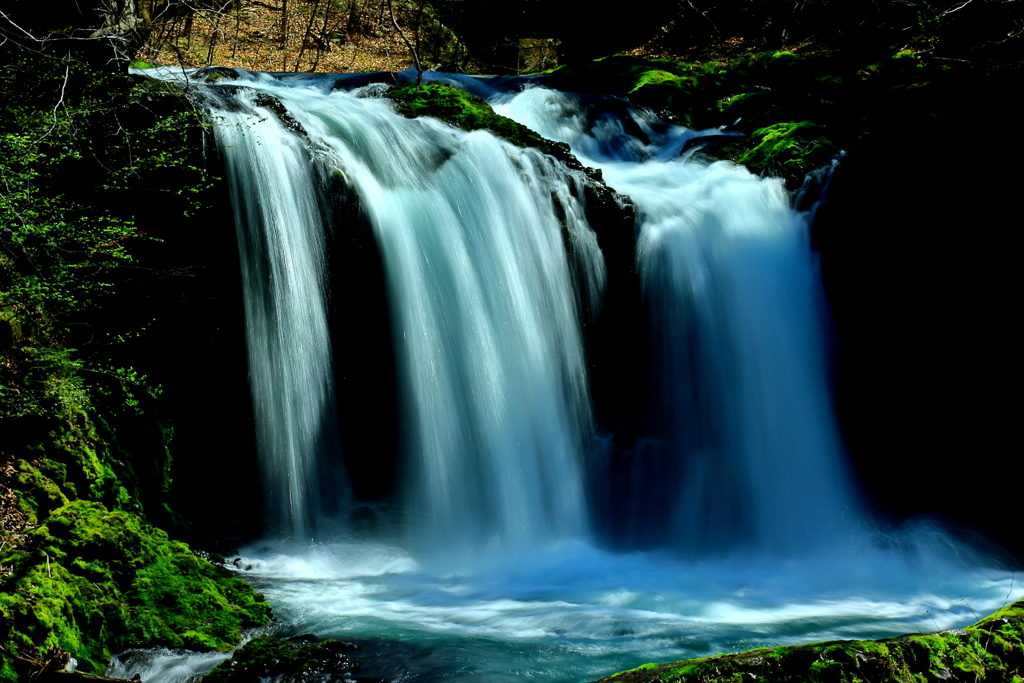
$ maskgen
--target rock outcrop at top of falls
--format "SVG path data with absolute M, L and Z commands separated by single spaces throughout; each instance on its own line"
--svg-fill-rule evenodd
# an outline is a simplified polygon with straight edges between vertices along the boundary
M 616 193 L 605 184 L 599 170 L 583 166 L 565 143 L 549 140 L 523 125 L 496 113 L 487 102 L 465 91 L 441 82 L 428 82 L 420 85 L 407 85 L 389 90 L 385 96 L 396 102 L 398 112 L 408 117 L 428 116 L 442 120 L 466 131 L 487 130 L 519 147 L 532 147 L 557 159 L 569 169 L 583 172 L 587 176 L 586 191 L 588 196 L 587 217 L 593 229 L 600 235 L 609 223 L 633 222 L 632 206 L 628 198 Z

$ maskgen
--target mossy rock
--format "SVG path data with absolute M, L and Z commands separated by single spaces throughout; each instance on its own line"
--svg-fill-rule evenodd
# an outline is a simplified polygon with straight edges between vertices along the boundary
M 429 82 L 419 85 L 407 85 L 390 90 L 385 97 L 394 101 L 398 112 L 407 117 L 429 116 L 443 121 L 466 131 L 489 130 L 513 144 L 522 147 L 536 147 L 547 153 L 556 150 L 568 154 L 568 148 L 564 144 L 548 141 L 530 129 L 495 112 L 487 102 L 467 92 L 447 84 L 438 82 Z
M 653 72 L 660 72 L 675 76 L 683 75 L 677 63 L 673 61 L 662 59 L 645 59 L 627 56 L 615 56 L 589 62 L 561 66 L 545 77 L 544 84 L 562 90 L 590 94 L 614 94 L 625 95 L 636 88 L 646 73 Z
M 497 113 L 485 101 L 458 88 L 440 82 L 429 82 L 419 85 L 408 85 L 392 89 L 384 96 L 396 102 L 396 111 L 409 118 L 427 116 L 435 118 L 466 131 L 487 130 L 517 146 L 534 148 L 557 159 L 573 170 L 582 171 L 593 181 L 604 185 L 599 171 L 583 166 L 564 143 L 548 140 L 527 127 Z
M 185 544 L 169 540 L 164 532 L 145 523 L 137 514 L 109 509 L 96 501 L 73 500 L 52 512 L 41 525 L 27 532 L 20 546 L 1 555 L 0 562 L 11 569 L 0 594 L 0 619 L 6 624 L 8 652 L 0 651 L 0 681 L 11 671 L 11 652 L 34 655 L 41 649 L 56 647 L 71 653 L 85 672 L 102 673 L 112 653 L 133 647 L 161 645 L 199 650 L 228 650 L 241 639 L 243 630 L 267 623 L 271 616 L 269 605 L 250 586 L 226 570 L 194 555 Z
M 801 681 L 807 683 L 862 683 L 884 681 L 903 683 L 961 683 L 1021 681 L 1024 676 L 1024 601 L 1005 608 L 967 628 L 930 634 L 909 635 L 875 641 L 832 641 L 805 645 L 768 648 L 659 665 L 648 664 L 602 679 L 600 683 L 686 683 L 760 681 Z
M 745 165 L 754 172 L 782 176 L 791 187 L 797 187 L 807 173 L 823 165 L 840 150 L 826 135 L 823 127 L 810 121 L 776 123 L 757 130 L 749 138 L 751 147 L 736 158 L 737 163 Z
M 747 59 L 737 64 L 736 68 L 745 72 L 746 78 L 753 81 L 771 85 L 804 80 L 808 78 L 815 69 L 815 62 L 788 51 L 776 51 L 751 54 Z
M 283 683 L 294 681 L 323 680 L 349 680 L 351 675 L 358 672 L 358 667 L 347 654 L 356 649 L 354 645 L 334 640 L 318 640 L 311 636 L 302 636 L 286 640 L 271 636 L 259 636 L 234 653 L 233 657 L 219 665 L 201 680 L 205 683 L 248 683 L 259 680 L 271 680 Z
M 760 129 L 783 122 L 808 121 L 820 124 L 828 120 L 834 110 L 834 106 L 818 97 L 806 94 L 768 91 L 744 92 L 724 98 L 716 103 L 721 120 L 732 129 L 748 134 L 753 134 Z
M 709 103 L 709 98 L 701 89 L 701 81 L 695 75 L 679 75 L 663 70 L 650 70 L 640 74 L 629 92 L 630 99 L 635 103 L 649 108 L 690 128 L 700 128 L 703 119 L 701 115 Z
M 238 78 L 239 72 L 235 69 L 227 67 L 213 66 L 207 66 L 199 69 L 191 76 L 194 80 L 209 84 L 215 83 L 221 80 L 227 79 L 232 80 Z

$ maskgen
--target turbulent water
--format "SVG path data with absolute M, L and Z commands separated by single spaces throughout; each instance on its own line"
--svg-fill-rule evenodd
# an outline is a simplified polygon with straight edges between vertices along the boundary
M 400 118 L 375 87 L 341 88 L 337 78 L 282 78 L 241 73 L 204 90 L 228 164 L 245 279 L 249 356 L 272 538 L 242 550 L 242 571 L 270 600 L 286 634 L 311 633 L 357 641 L 364 675 L 412 681 L 588 680 L 643 663 L 806 640 L 880 636 L 961 626 L 1021 594 L 1006 577 L 927 524 L 884 533 L 859 509 L 830 403 L 821 290 L 808 239 L 808 217 L 792 210 L 781 182 L 761 179 L 728 162 L 708 163 L 679 152 L 698 133 L 663 124 L 645 113 L 536 87 L 509 94 L 463 79 L 503 114 L 571 147 L 585 165 L 600 168 L 607 184 L 633 200 L 638 218 L 636 258 L 650 338 L 650 408 L 628 457 L 619 457 L 592 413 L 582 329 L 607 287 L 605 258 L 585 217 L 585 178 L 539 153 L 510 146 L 486 132 L 465 133 L 433 120 Z M 349 294 L 330 290 L 324 256 L 339 190 L 352 196 L 381 253 L 394 338 L 401 448 L 395 497 L 381 508 L 376 532 L 359 532 L 344 525 L 350 486 L 338 444 L 328 303 Z M 214 660 L 189 666 L 158 653 L 119 664 L 121 673 L 145 670 L 157 680 L 182 680 L 180 670 L 200 671 Z M 348 453 L 347 459 L 381 457 L 373 453 Z

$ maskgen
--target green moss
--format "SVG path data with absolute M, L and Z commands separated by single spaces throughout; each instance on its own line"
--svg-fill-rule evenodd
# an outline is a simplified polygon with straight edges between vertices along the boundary
M 385 96 L 395 101 L 397 111 L 407 117 L 430 116 L 467 131 L 488 130 L 517 146 L 534 148 L 557 159 L 572 169 L 583 171 L 592 179 L 602 183 L 599 171 L 583 167 L 564 143 L 548 140 L 525 126 L 494 112 L 488 103 L 466 92 L 443 83 L 430 82 L 419 85 L 409 85 L 393 89 Z
M 776 174 L 785 178 L 792 184 L 799 183 L 807 172 L 822 165 L 838 152 L 838 147 L 826 137 L 823 127 L 810 121 L 776 123 L 756 130 L 751 137 L 753 146 L 737 158 L 737 162 L 745 165 L 755 172 Z
M 630 91 L 632 93 L 647 85 L 654 85 L 667 84 L 678 87 L 681 84 L 692 86 L 696 84 L 696 77 L 688 76 L 681 76 L 662 70 L 650 70 L 640 74 Z
M 0 680 L 16 680 L 11 654 L 37 655 L 40 648 L 58 647 L 72 652 L 85 670 L 102 671 L 110 652 L 133 644 L 225 649 L 239 642 L 242 628 L 268 620 L 269 608 L 246 586 L 146 523 L 176 519 L 167 506 L 170 483 L 170 431 L 158 416 L 158 389 L 122 360 L 136 357 L 137 347 L 121 347 L 150 322 L 149 313 L 137 313 L 135 292 L 167 276 L 156 240 L 145 240 L 143 226 L 122 213 L 121 201 L 98 201 L 102 192 L 150 192 L 152 187 L 171 187 L 182 200 L 173 211 L 161 202 L 162 222 L 202 209 L 212 180 L 200 167 L 202 122 L 179 86 L 144 77 L 94 69 L 68 55 L 58 59 L 17 57 L 0 67 L 4 91 L 19 94 L 8 102 L 0 161 L 9 190 L 0 209 L 0 223 L 12 226 L 0 240 L 0 344 L 5 361 L 0 364 L 0 497 L 6 505 L 0 569 Z M 39 115 L 59 104 L 68 116 L 57 121 Z M 144 279 L 131 264 L 138 257 L 148 257 Z
M 22 511 L 28 515 L 30 525 L 37 525 L 40 517 L 44 518 L 53 510 L 66 504 L 69 499 L 61 487 L 43 471 L 42 462 L 36 461 L 19 460 L 14 464 L 17 471 L 16 484 L 21 493 L 19 497 Z
M 266 623 L 270 617 L 269 605 L 244 582 L 193 554 L 185 544 L 169 540 L 165 533 L 144 523 L 136 514 L 110 510 L 98 502 L 75 500 L 53 511 L 42 525 L 28 532 L 21 546 L 0 557 L 0 562 L 13 568 L 0 595 L 0 612 L 10 628 L 9 642 L 17 649 L 35 652 L 35 648 L 59 647 L 74 654 L 84 671 L 103 672 L 111 653 L 131 647 L 158 645 L 205 650 L 227 650 L 241 639 L 242 630 Z
M 409 85 L 393 89 L 385 95 L 396 103 L 397 111 L 406 117 L 430 116 L 467 131 L 489 130 L 518 146 L 548 148 L 553 144 L 526 127 L 498 114 L 483 100 L 455 87 L 437 82 L 430 82 L 419 85 Z
M 807 62 L 800 56 L 790 51 L 777 51 L 752 54 L 746 58 L 746 64 L 740 63 L 741 67 L 749 71 L 758 71 L 777 76 L 783 74 L 788 74 L 798 70 L 802 70 L 807 66 Z
M 882 681 L 905 683 L 935 683 L 939 681 L 1013 681 L 1021 678 L 1024 668 L 1024 602 L 1018 602 L 982 620 L 966 629 L 905 636 L 877 641 L 837 641 L 757 650 L 659 665 L 646 665 L 601 680 L 619 683 L 630 682 L 695 683 L 709 681 L 800 681 L 808 683 L 875 683 Z
M 676 62 L 663 59 L 643 59 L 625 56 L 614 56 L 591 62 L 586 62 L 563 66 L 551 73 L 544 82 L 556 88 L 576 92 L 599 94 L 625 94 L 635 89 L 645 73 L 656 71 L 677 76 L 687 72 Z

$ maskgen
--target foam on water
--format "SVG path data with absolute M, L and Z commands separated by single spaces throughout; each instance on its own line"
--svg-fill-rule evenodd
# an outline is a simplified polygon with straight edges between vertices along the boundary
M 146 683 L 190 683 L 199 679 L 218 665 L 230 657 L 232 653 L 210 652 L 203 653 L 163 648 L 132 650 L 113 656 L 106 670 L 107 677 L 130 680 L 137 675 Z
M 666 661 L 763 646 L 842 638 L 871 638 L 960 627 L 1024 594 L 1005 572 L 977 569 L 974 558 L 943 555 L 909 557 L 877 548 L 877 539 L 863 538 L 838 555 L 834 551 L 789 562 L 751 555 L 689 563 L 662 553 L 614 553 L 579 542 L 568 542 L 519 556 L 514 563 L 469 568 L 458 574 L 413 558 L 402 548 L 348 541 L 280 552 L 271 544 L 258 544 L 242 553 L 243 575 L 265 593 L 290 633 L 310 632 L 363 643 L 369 672 L 403 680 L 501 680 L 523 674 L 542 681 L 583 681 L 651 661 Z M 339 572 L 344 557 L 353 560 Z

